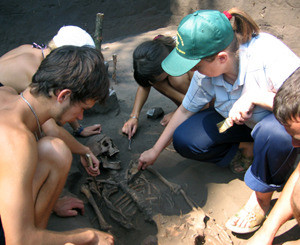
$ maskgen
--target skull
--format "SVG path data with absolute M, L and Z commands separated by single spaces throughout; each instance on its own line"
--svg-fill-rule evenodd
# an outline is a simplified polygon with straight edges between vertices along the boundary
M 98 135 L 92 136 L 87 142 L 86 144 L 94 154 L 96 156 L 103 155 L 107 155 L 110 157 L 119 152 L 119 151 L 115 145 L 113 144 L 112 139 L 104 134 L 100 134 Z
M 100 146 L 101 150 L 100 154 L 108 154 L 109 157 L 110 155 L 110 157 L 114 155 L 119 152 L 119 151 L 115 145 L 113 144 L 112 139 L 106 136 L 100 141 Z

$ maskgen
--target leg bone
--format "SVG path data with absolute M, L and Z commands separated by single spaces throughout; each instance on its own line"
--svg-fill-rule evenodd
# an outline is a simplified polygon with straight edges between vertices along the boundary
M 112 229 L 111 228 L 111 226 L 106 222 L 97 205 L 92 195 L 92 194 L 88 188 L 88 186 L 86 185 L 82 185 L 81 187 L 81 191 L 87 198 L 89 202 L 93 208 L 98 218 L 98 219 L 101 229 L 106 230 Z

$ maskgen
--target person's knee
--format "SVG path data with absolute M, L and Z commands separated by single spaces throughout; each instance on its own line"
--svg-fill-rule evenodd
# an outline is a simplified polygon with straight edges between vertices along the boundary
M 300 178 L 299 178 L 296 183 L 292 194 L 291 201 L 291 205 L 293 210 L 293 214 L 298 223 L 299 227 L 300 225 Z
M 39 158 L 42 162 L 51 164 L 52 168 L 56 168 L 59 172 L 60 171 L 64 172 L 69 171 L 72 161 L 72 154 L 70 150 L 66 144 L 60 139 L 58 138 L 49 137 L 45 137 L 40 140 L 38 144 Z
M 182 137 L 182 133 L 180 129 L 178 128 L 174 131 L 173 138 L 173 145 L 174 147 L 177 152 L 180 152 L 182 148 L 186 145 L 185 139 L 186 138 Z
M 178 153 L 184 157 L 185 157 L 189 158 L 191 153 L 191 146 L 193 139 L 190 139 L 192 138 L 186 136 L 182 131 L 180 127 L 176 129 L 173 135 L 173 144 L 174 148 Z
M 200 141 L 199 142 L 199 137 L 191 135 L 187 136 L 184 131 L 182 131 L 180 127 L 175 130 L 173 137 L 173 145 L 175 150 L 182 156 L 188 158 L 200 160 L 203 158 L 201 158 L 202 154 L 203 154 L 208 152 L 210 148 L 210 144 L 204 140 Z
M 271 115 L 266 117 L 268 119 L 264 119 L 256 125 L 252 132 L 252 135 L 254 139 L 254 141 L 259 142 L 268 142 L 268 144 L 261 144 L 264 145 L 262 146 L 267 145 L 272 148 L 282 152 L 286 152 L 289 153 L 293 147 L 291 141 L 291 137 L 286 131 L 282 125 Z

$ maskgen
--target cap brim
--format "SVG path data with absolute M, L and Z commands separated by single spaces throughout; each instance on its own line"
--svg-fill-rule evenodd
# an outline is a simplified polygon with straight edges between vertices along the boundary
M 180 76 L 186 73 L 190 70 L 197 64 L 202 60 L 200 59 L 187 59 L 181 56 L 177 53 L 176 48 L 174 48 L 172 52 L 163 60 L 162 65 L 163 70 L 168 74 L 172 76 Z

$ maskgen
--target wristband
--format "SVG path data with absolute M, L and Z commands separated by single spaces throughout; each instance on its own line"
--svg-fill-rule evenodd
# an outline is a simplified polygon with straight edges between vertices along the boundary
M 76 136 L 80 136 L 81 133 L 84 129 L 82 125 L 80 125 L 77 129 L 73 130 L 73 135 Z
M 138 121 L 138 117 L 136 116 L 131 116 L 130 119 L 137 119 Z

